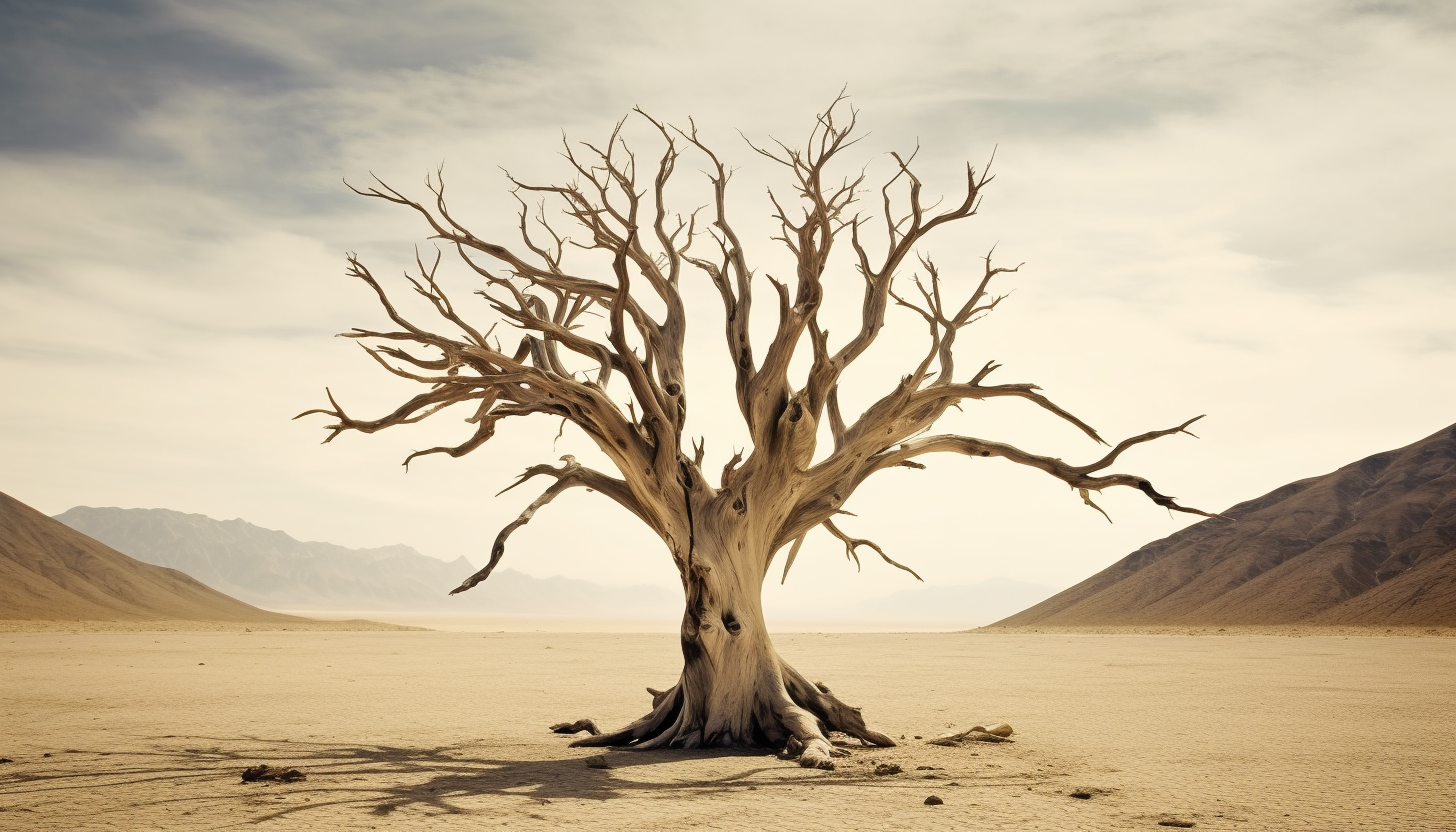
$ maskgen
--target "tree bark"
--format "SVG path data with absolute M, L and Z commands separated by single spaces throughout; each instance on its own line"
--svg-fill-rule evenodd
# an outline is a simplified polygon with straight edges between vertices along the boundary
M 761 588 L 771 556 L 764 546 L 750 545 L 753 530 L 746 521 L 722 527 L 717 523 L 698 528 L 684 573 L 686 606 L 679 635 L 684 663 L 678 683 L 667 691 L 653 691 L 653 708 L 647 715 L 621 730 L 577 740 L 573 746 L 622 746 L 635 748 L 764 747 L 783 748 L 806 767 L 833 769 L 833 757 L 845 754 L 830 742 L 829 733 L 836 730 L 872 746 L 894 746 L 890 737 L 867 728 L 858 708 L 844 704 L 821 683 L 813 683 L 776 654 L 762 613 Z

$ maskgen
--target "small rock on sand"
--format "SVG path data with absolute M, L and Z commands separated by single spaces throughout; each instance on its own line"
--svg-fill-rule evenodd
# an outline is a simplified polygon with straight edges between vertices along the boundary
M 940 797 L 933 795 L 926 797 L 924 804 L 927 805 L 943 805 L 944 801 Z
M 242 774 L 242 782 L 249 782 L 270 781 L 288 783 L 301 781 L 306 779 L 306 775 L 295 768 L 282 769 L 272 767 L 266 764 L 261 764 L 246 769 Z
M 884 776 L 898 774 L 902 772 L 901 766 L 897 764 L 887 763 L 883 763 L 876 766 L 874 773 L 877 776 Z
M 1191 828 L 1195 826 L 1195 822 L 1171 819 L 1158 821 L 1158 826 L 1180 828 Z
M 585 765 L 590 768 L 601 769 L 607 769 L 612 768 L 605 755 L 598 755 L 588 756 L 585 760 Z

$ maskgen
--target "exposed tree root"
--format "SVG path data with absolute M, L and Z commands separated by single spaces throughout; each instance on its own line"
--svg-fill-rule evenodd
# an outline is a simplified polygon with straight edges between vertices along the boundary
M 702 717 L 702 691 L 686 691 L 684 680 L 665 692 L 647 688 L 654 700 L 651 712 L 620 730 L 574 740 L 572 747 L 621 747 L 633 749 L 720 747 L 778 747 L 805 767 L 834 769 L 834 758 L 849 753 L 829 742 L 829 732 L 839 732 L 859 740 L 866 746 L 895 746 L 893 739 L 866 726 L 859 709 L 846 704 L 833 695 L 825 685 L 809 682 L 803 675 L 785 663 L 779 662 L 781 676 L 766 690 L 754 690 L 749 730 L 739 732 L 710 728 Z M 695 674 L 684 673 L 684 679 L 694 678 Z

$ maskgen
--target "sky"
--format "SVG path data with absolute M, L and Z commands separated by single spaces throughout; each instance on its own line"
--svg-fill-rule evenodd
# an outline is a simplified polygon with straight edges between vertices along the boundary
M 385 322 L 367 291 L 344 276 L 344 252 L 357 251 L 378 275 L 399 275 L 427 236 L 414 217 L 346 190 L 372 173 L 414 194 L 442 163 L 456 212 L 483 232 L 508 237 L 515 216 L 502 169 L 537 183 L 567 179 L 560 140 L 599 142 L 636 105 L 673 124 L 691 119 L 736 172 L 731 202 L 751 257 L 771 274 L 785 262 L 770 237 L 766 188 L 784 184 L 744 140 L 800 142 L 831 99 L 845 88 L 867 134 L 852 161 L 882 174 L 890 152 L 915 149 L 926 192 L 953 193 L 963 164 L 995 162 L 981 215 L 925 248 L 962 287 L 989 248 L 1022 270 L 1003 282 L 1009 300 L 964 335 L 959 367 L 1003 363 L 993 380 L 1033 382 L 1112 440 L 1207 414 L 1194 431 L 1138 448 L 1118 466 L 1210 512 L 1426 436 L 1456 420 L 1456 152 L 1456 9 L 1442 2 L 854 2 L 690 3 L 76 2 L 0 2 L 0 490 L 51 515 L 76 505 L 169 508 L 282 529 L 296 537 L 362 547 L 404 542 L 433 557 L 484 560 L 494 536 L 534 495 L 526 489 L 494 497 L 528 465 L 592 452 L 583 436 L 546 422 L 511 427 L 470 457 L 399 463 L 412 450 L 466 437 L 470 427 L 452 418 L 322 445 L 322 419 L 291 420 L 333 390 L 353 412 L 382 413 L 410 395 L 336 332 Z M 999 577 L 1064 588 L 1192 522 L 1130 494 L 1105 494 L 1111 525 L 1058 482 L 1006 462 L 946 458 L 869 481 L 851 500 L 845 525 L 942 587 Z M 611 584 L 677 583 L 665 548 L 621 509 L 577 491 L 559 499 L 512 539 L 506 565 L 537 576 L 560 574 Z M 819 612 L 915 586 L 910 576 L 868 559 L 858 573 L 832 537 L 815 534 L 785 584 L 769 581 L 770 605 Z M 723 374 L 720 316 L 701 287 L 690 287 L 692 432 L 706 436 L 711 470 L 743 443 Z M 1102 455 L 1084 436 L 1021 402 L 969 403 L 945 428 L 1074 461 Z M 925 336 L 914 320 L 895 318 L 850 385 L 860 407 L 919 359 Z M 857 302 L 830 286 L 830 311 L 845 316 Z M 857 293 L 857 278 L 840 262 L 844 291 Z

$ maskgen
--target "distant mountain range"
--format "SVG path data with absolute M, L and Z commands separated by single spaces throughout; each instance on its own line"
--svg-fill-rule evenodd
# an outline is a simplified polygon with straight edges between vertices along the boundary
M 614 587 L 560 577 L 536 578 L 511 569 L 499 569 L 484 583 L 455 597 L 446 594 L 476 569 L 463 556 L 447 563 L 402 545 L 356 550 L 330 543 L 300 541 L 283 532 L 265 529 L 240 519 L 222 521 L 165 509 L 96 508 L 80 506 L 56 516 L 56 520 L 141 561 L 177 569 L 230 596 L 270 609 L 303 610 L 397 611 L 622 619 L 627 618 L 676 620 L 682 612 L 680 591 L 653 585 Z M 998 578 L 972 585 L 920 587 L 853 604 L 838 605 L 831 617 L 803 610 L 767 610 L 771 619 L 794 623 L 833 619 L 879 625 L 969 627 L 1010 614 L 1053 593 L 1050 587 Z
M 429 557 L 404 544 L 357 550 L 330 543 L 300 541 L 281 531 L 266 529 L 240 519 L 222 520 L 164 509 L 97 508 L 78 506 L 56 516 L 56 520 L 141 561 L 180 570 L 218 590 L 247 602 L 275 609 L 302 610 L 409 611 L 482 614 L 523 614 L 621 618 L 681 613 L 680 594 L 660 586 L 611 587 L 559 577 L 537 578 L 509 569 L 498 569 L 486 583 L 456 597 L 447 593 L 476 570 L 463 556 L 449 562 Z
M 1145 546 L 1095 576 L 997 624 L 1009 626 L 1059 626 L 1199 624 L 1456 625 L 1456 425 L 1404 448 L 1374 455 L 1326 475 L 1298 481 L 1223 512 L 1226 519 L 1209 519 Z

